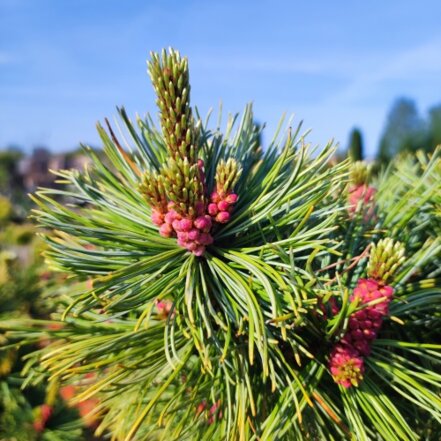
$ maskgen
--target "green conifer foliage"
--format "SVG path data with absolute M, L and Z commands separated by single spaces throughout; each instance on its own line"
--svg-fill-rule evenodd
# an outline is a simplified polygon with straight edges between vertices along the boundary
M 80 382 L 86 374 L 90 380 L 74 400 L 97 399 L 94 411 L 101 420 L 95 432 L 119 440 L 291 440 L 295 439 L 418 440 L 417 417 L 423 412 L 441 420 L 440 379 L 441 347 L 426 330 L 423 317 L 432 314 L 441 295 L 438 278 L 441 247 L 438 222 L 440 186 L 440 154 L 394 164 L 374 182 L 352 183 L 348 162 L 329 165 L 335 147 L 328 145 L 321 151 L 311 148 L 298 128 L 277 133 L 267 148 L 261 149 L 250 105 L 241 118 L 229 117 L 224 130 L 201 122 L 191 107 L 187 60 L 172 50 L 161 55 L 153 54 L 149 69 L 157 95 L 162 131 L 156 130 L 150 117 L 132 122 L 122 108 L 119 112 L 123 124 L 120 130 L 98 128 L 110 166 L 103 164 L 91 149 L 85 148 L 95 164 L 84 172 L 58 171 L 59 179 L 68 185 L 65 190 L 38 190 L 36 219 L 52 232 L 46 236 L 50 249 L 45 255 L 51 267 L 85 282 L 79 288 L 63 295 L 66 306 L 59 314 L 65 326 L 49 331 L 36 322 L 31 327 L 12 322 L 4 324 L 19 346 L 48 333 L 54 341 L 27 361 L 28 383 L 37 382 L 40 369 L 49 372 L 50 378 L 67 384 Z M 212 238 L 197 254 L 188 242 L 191 229 Z M 364 346 L 349 340 L 354 323 L 363 335 Z M 76 202 L 62 206 L 55 197 L 61 194 Z M 439 311 L 432 318 L 432 325 L 440 323 Z

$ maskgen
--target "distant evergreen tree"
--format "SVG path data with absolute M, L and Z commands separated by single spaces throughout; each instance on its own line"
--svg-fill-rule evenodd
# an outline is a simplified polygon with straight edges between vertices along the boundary
M 350 134 L 350 137 L 348 149 L 348 156 L 354 161 L 359 161 L 363 160 L 364 154 L 362 134 L 359 128 L 353 128 Z
M 436 105 L 438 106 L 432 107 L 429 111 L 429 128 L 430 136 L 429 147 L 432 149 L 441 144 L 441 105 Z
M 427 134 L 426 125 L 423 120 L 419 115 L 415 102 L 407 98 L 400 98 L 394 104 L 389 114 L 384 132 L 380 142 L 378 158 L 381 162 L 388 162 L 397 154 L 406 151 L 413 152 L 420 149 L 427 150 Z
M 18 164 L 20 160 L 23 156 L 23 154 L 18 148 L 12 147 L 4 150 L 0 150 L 0 194 L 10 195 L 13 190 L 20 186 L 21 182 L 19 182 L 18 175 Z

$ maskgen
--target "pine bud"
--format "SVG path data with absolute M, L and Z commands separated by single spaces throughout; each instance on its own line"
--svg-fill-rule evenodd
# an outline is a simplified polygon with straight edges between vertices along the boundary
M 217 166 L 215 179 L 216 181 L 216 191 L 221 198 L 232 192 L 234 186 L 237 182 L 241 174 L 242 170 L 239 166 L 235 159 L 230 158 L 226 161 L 224 160 L 220 160 Z
M 216 221 L 220 223 L 227 223 L 230 219 L 230 213 L 226 211 L 221 211 L 217 214 L 216 219 Z
M 373 244 L 370 253 L 370 257 L 367 269 L 368 276 L 385 284 L 391 279 L 393 278 L 395 272 L 402 264 L 405 260 L 405 250 L 403 245 L 397 241 L 395 242 L 389 238 L 381 239 L 377 244 Z
M 210 203 L 208 206 L 208 212 L 210 215 L 210 216 L 214 217 L 218 214 L 219 210 L 217 204 L 215 203 Z
M 350 176 L 351 183 L 356 186 L 367 185 L 369 184 L 370 177 L 372 169 L 372 166 L 363 161 L 356 161 L 351 165 Z
M 171 225 L 167 223 L 165 223 L 160 227 L 159 231 L 161 236 L 169 238 L 170 237 L 172 237 L 173 231 L 173 229 Z
M 226 200 L 221 200 L 217 205 L 218 210 L 221 211 L 227 211 L 230 205 Z
M 151 214 L 152 221 L 155 225 L 160 226 L 165 222 L 164 215 L 164 214 L 155 209 L 153 210 L 152 211 L 152 216 Z

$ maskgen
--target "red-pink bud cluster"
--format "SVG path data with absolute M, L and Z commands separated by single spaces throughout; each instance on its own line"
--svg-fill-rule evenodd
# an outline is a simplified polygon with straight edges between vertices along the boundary
M 220 406 L 221 402 L 219 399 L 217 402 L 213 404 L 209 410 L 209 416 L 207 421 L 209 425 L 213 424 L 215 421 L 221 419 L 223 415 Z
M 206 400 L 203 400 L 198 406 L 196 410 L 196 414 L 198 417 L 201 413 L 207 410 L 207 413 L 206 417 L 207 419 L 207 423 L 210 425 L 214 423 L 217 420 L 221 419 L 223 415 L 221 407 L 221 401 L 219 400 L 212 405 L 208 411 L 207 408 L 207 404 Z
M 342 344 L 337 344 L 331 353 L 329 367 L 335 382 L 339 383 L 346 388 L 353 386 L 357 386 L 363 377 L 364 369 L 364 360 L 357 351 L 350 347 Z
M 388 314 L 388 307 L 393 295 L 393 288 L 387 285 L 383 286 L 374 279 L 360 279 L 350 299 L 352 301 L 358 300 L 360 304 L 371 302 L 378 299 L 385 298 L 380 302 L 362 309 L 353 313 L 349 319 L 349 328 L 342 341 L 353 346 L 362 355 L 366 356 L 370 354 L 371 346 L 372 341 L 376 338 L 381 327 L 384 316 Z
M 203 255 L 207 246 L 213 243 L 213 238 L 210 233 L 212 226 L 212 219 L 209 215 L 205 214 L 203 209 L 198 209 L 198 216 L 194 219 L 184 217 L 178 213 L 170 206 L 169 212 L 163 214 L 156 210 L 152 211 L 152 221 L 160 227 L 159 232 L 164 237 L 177 237 L 178 244 L 190 251 L 197 256 Z
M 347 332 L 331 353 L 330 362 L 330 369 L 335 381 L 347 387 L 354 383 L 348 378 L 346 379 L 342 372 L 346 372 L 341 366 L 345 366 L 349 359 L 361 358 L 370 354 L 371 350 L 371 345 L 377 336 L 382 324 L 384 316 L 388 315 L 388 308 L 394 292 L 393 288 L 382 284 L 374 279 L 359 279 L 353 293 L 350 298 L 351 301 L 358 301 L 360 305 L 381 299 L 378 303 L 366 307 L 353 313 L 349 319 L 349 323 Z M 339 354 L 346 355 L 342 358 Z M 333 373 L 338 371 L 338 375 Z
M 348 210 L 351 218 L 353 217 L 357 211 L 360 203 L 361 207 L 361 210 L 363 214 L 363 218 L 365 222 L 369 222 L 374 216 L 375 212 L 375 200 L 376 189 L 372 187 L 365 184 L 355 185 L 349 188 L 349 194 L 348 199 L 349 205 Z
M 53 407 L 47 404 L 43 404 L 37 408 L 37 414 L 33 422 L 33 427 L 36 432 L 41 432 L 45 429 L 47 422 L 50 418 L 52 415 L 53 411 Z
M 205 199 L 205 195 L 207 192 L 206 183 L 206 179 L 203 160 L 198 159 L 199 178 L 203 185 L 203 193 L 198 196 L 200 199 L 194 205 L 187 215 L 183 214 L 182 210 L 176 211 L 176 205 L 172 202 L 168 203 L 167 208 L 157 205 L 153 208 L 151 218 L 153 223 L 158 226 L 160 235 L 167 238 L 176 237 L 179 246 L 183 247 L 197 256 L 203 255 L 207 246 L 213 243 L 213 238 L 211 231 L 215 223 L 225 224 L 230 220 L 233 209 L 233 205 L 237 202 L 238 196 L 231 191 L 222 191 L 218 189 L 211 194 L 210 201 L 207 206 Z
M 222 192 L 213 191 L 211 195 L 210 200 L 208 207 L 208 211 L 209 215 L 213 218 L 213 220 L 219 223 L 226 223 L 230 220 L 233 206 L 237 201 L 238 197 L 235 193 L 231 192 L 226 194 L 222 194 Z
M 164 320 L 167 319 L 173 306 L 173 302 L 169 300 L 165 299 L 166 300 L 161 300 L 157 299 L 155 302 L 156 310 L 157 308 L 157 313 L 159 318 Z

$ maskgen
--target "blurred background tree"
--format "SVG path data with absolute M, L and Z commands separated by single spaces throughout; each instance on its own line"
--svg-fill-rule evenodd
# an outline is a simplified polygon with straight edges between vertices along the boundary
M 378 159 L 382 162 L 388 162 L 396 155 L 402 152 L 414 152 L 420 149 L 427 150 L 427 131 L 425 122 L 420 116 L 418 110 L 414 101 L 407 98 L 399 98 L 393 105 L 387 120 L 385 129 L 381 138 L 378 153 Z
M 9 147 L 4 150 L 0 150 L 0 191 L 1 193 L 10 195 L 17 187 L 20 187 L 20 182 L 17 182 L 19 161 L 23 158 L 23 154 L 19 148 L 15 147 Z
M 429 128 L 430 134 L 429 138 L 430 146 L 434 147 L 441 144 L 441 104 L 431 108 L 429 111 Z
M 348 152 L 348 156 L 354 161 L 359 161 L 363 160 L 364 156 L 364 152 L 362 134 L 360 128 L 353 128 L 350 134 L 349 141 Z

